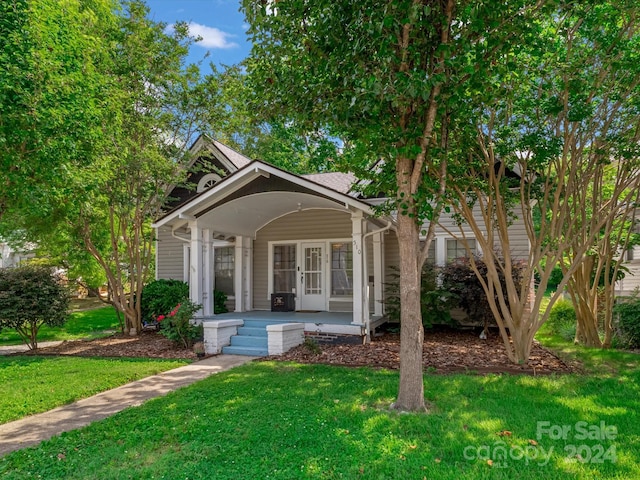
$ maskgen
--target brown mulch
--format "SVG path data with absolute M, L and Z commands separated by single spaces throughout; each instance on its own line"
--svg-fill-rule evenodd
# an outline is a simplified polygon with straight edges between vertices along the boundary
M 502 339 L 497 333 L 492 333 L 486 341 L 479 339 L 477 333 L 470 331 L 462 331 L 442 329 L 425 332 L 425 339 L 423 351 L 423 365 L 426 370 L 433 373 L 469 372 L 486 373 L 543 374 L 576 372 L 576 367 L 567 364 L 548 350 L 537 343 L 533 346 L 528 365 L 515 365 L 508 360 Z M 400 342 L 398 334 L 385 334 L 364 345 L 329 345 L 319 344 L 321 352 L 314 352 L 307 346 L 301 345 L 280 356 L 268 358 L 282 360 L 288 360 L 304 363 L 317 363 L 348 366 L 369 366 L 381 368 L 398 369 L 400 362 Z
M 487 340 L 480 340 L 476 332 L 445 329 L 426 330 L 423 354 L 423 364 L 426 370 L 433 373 L 465 372 L 531 374 L 569 373 L 577 370 L 575 366 L 568 365 L 548 350 L 536 343 L 533 347 L 528 365 L 516 365 L 509 362 L 501 337 L 493 331 Z M 28 354 L 115 357 L 132 357 L 197 359 L 196 355 L 189 349 L 177 348 L 172 342 L 155 332 L 144 332 L 136 337 L 120 334 L 104 338 L 89 340 L 67 341 L 55 347 L 40 348 Z M 264 357 L 270 360 L 293 361 L 304 363 L 317 363 L 346 366 L 368 366 L 380 368 L 398 369 L 400 347 L 399 334 L 386 334 L 374 338 L 370 344 L 342 345 L 319 344 L 320 352 L 314 352 L 307 346 L 301 345 L 280 356 Z
M 123 334 L 115 334 L 109 337 L 87 340 L 64 341 L 60 345 L 41 348 L 26 353 L 36 355 L 68 355 L 92 357 L 123 357 L 146 358 L 189 359 L 196 359 L 197 357 L 191 349 L 178 348 L 174 343 L 156 332 L 144 331 L 138 336 L 131 336 Z

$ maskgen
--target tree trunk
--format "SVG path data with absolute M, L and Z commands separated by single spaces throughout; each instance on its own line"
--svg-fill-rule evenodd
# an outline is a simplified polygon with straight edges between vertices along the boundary
M 403 411 L 425 411 L 422 359 L 424 336 L 421 314 L 420 301 L 420 271 L 418 267 L 419 249 L 419 229 L 413 215 L 413 199 L 410 193 L 409 177 L 411 170 L 411 160 L 401 159 L 398 163 L 399 206 L 397 231 L 399 244 L 400 268 L 400 313 L 401 323 L 400 380 L 398 396 L 393 408 Z

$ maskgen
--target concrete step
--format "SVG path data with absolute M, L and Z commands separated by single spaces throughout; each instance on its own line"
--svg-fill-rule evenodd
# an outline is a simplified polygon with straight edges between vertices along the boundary
M 268 345 L 268 339 L 266 336 L 262 337 L 254 336 L 248 336 L 236 335 L 231 337 L 231 346 L 241 346 L 263 348 L 267 349 Z
M 280 321 L 258 320 L 252 319 L 250 320 L 244 320 L 244 327 L 255 328 L 259 328 L 266 329 L 267 325 L 272 325 L 284 323 L 290 323 L 284 320 Z
M 266 328 L 250 327 L 238 327 L 238 335 L 243 336 L 267 337 L 267 333 Z
M 267 347 L 261 348 L 256 347 L 240 346 L 226 346 L 222 348 L 222 353 L 227 354 L 241 355 L 252 356 L 268 356 L 268 351 Z

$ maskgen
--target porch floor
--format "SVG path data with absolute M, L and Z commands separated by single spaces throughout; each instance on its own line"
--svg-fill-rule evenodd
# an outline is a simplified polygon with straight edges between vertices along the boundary
M 202 320 L 227 320 L 231 319 L 252 320 L 258 320 L 266 322 L 279 323 L 305 323 L 305 332 L 313 332 L 325 334 L 344 335 L 364 335 L 365 326 L 352 324 L 353 315 L 352 312 L 329 312 L 325 311 L 311 312 L 294 311 L 292 312 L 276 312 L 255 310 L 244 312 L 230 312 L 207 317 Z M 386 322 L 386 317 L 371 317 L 370 326 L 372 330 Z

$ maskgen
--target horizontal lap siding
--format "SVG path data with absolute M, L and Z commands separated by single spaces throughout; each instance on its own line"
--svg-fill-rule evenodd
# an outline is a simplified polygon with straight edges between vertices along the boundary
M 350 238 L 352 234 L 352 225 L 350 213 L 333 210 L 308 210 L 287 215 L 270 223 L 258 231 L 254 243 L 254 263 L 253 274 L 254 288 L 253 305 L 256 310 L 270 310 L 270 300 L 268 296 L 268 245 L 270 241 L 320 240 Z M 341 302 L 334 307 L 349 310 L 344 307 L 346 302 Z
M 170 229 L 164 228 L 160 228 L 157 233 L 158 237 L 156 246 L 157 264 L 156 279 L 172 279 L 183 280 L 184 272 L 184 249 L 183 247 L 186 243 L 172 236 Z

